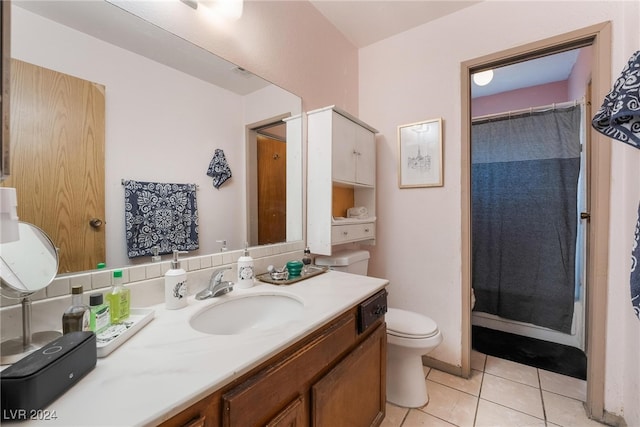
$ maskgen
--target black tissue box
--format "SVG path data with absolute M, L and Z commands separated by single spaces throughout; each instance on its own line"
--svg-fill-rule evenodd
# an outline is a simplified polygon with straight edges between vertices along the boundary
M 96 335 L 92 332 L 86 331 L 68 333 L 54 340 L 0 372 L 0 396 L 3 421 L 10 420 L 46 419 L 42 417 L 56 417 L 55 411 L 51 411 L 50 415 L 41 410 L 74 385 L 95 367 L 97 359 Z

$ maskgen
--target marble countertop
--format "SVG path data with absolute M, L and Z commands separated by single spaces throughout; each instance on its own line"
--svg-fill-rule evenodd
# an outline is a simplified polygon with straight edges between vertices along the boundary
M 106 357 L 98 359 L 96 367 L 74 386 L 46 408 L 45 414 L 55 415 L 56 419 L 22 421 L 21 426 L 35 425 L 84 426 L 114 426 L 155 425 L 167 419 L 242 375 L 387 285 L 387 280 L 331 271 L 288 286 L 279 286 L 258 282 L 251 289 L 237 289 L 227 295 L 199 302 L 191 295 L 188 307 L 177 310 L 166 310 L 163 304 L 150 307 L 155 310 L 155 319 Z M 304 302 L 304 312 L 299 319 L 267 331 L 224 336 L 203 334 L 189 327 L 189 319 L 205 307 L 252 293 L 289 294 Z

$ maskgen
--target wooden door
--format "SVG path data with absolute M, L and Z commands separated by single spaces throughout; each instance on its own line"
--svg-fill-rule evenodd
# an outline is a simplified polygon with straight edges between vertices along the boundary
M 259 245 L 286 241 L 286 142 L 264 136 L 259 134 L 257 138 L 258 178 L 258 241 Z
M 104 163 L 105 107 L 104 86 L 17 60 L 11 60 L 11 108 L 10 127 L 12 172 L 2 185 L 16 188 L 18 203 L 18 215 L 21 221 L 29 222 L 41 228 L 48 234 L 59 251 L 60 264 L 59 273 L 88 270 L 95 268 L 97 263 L 105 261 L 105 225 L 92 226 L 90 222 L 94 219 L 104 222 Z

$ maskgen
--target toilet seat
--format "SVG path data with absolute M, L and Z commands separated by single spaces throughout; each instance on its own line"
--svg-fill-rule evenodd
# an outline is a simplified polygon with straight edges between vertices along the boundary
M 410 311 L 394 308 L 389 308 L 385 316 L 388 334 L 398 337 L 412 339 L 421 339 L 433 337 L 439 333 L 437 325 L 433 320 L 426 316 Z

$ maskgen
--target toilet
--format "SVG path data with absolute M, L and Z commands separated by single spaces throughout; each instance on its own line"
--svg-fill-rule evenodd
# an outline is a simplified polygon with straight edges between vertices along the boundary
M 416 408 L 424 406 L 428 401 L 428 395 L 422 362 L 422 355 L 427 354 L 442 342 L 442 335 L 434 321 L 428 317 L 414 312 L 396 308 L 388 308 L 385 318 L 387 329 L 387 362 L 386 391 L 387 401 L 398 406 Z M 369 252 L 364 250 L 346 250 L 337 252 L 330 256 L 318 256 L 314 262 L 318 265 L 327 266 L 334 270 L 363 275 L 367 275 Z

